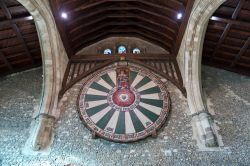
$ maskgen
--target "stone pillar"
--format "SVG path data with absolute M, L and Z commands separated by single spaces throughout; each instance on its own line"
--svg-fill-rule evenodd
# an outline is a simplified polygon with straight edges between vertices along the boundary
M 182 43 L 179 52 L 178 57 L 178 61 L 183 78 L 184 83 L 187 93 L 187 99 L 189 107 L 192 117 L 192 124 L 193 128 L 194 138 L 202 147 L 213 147 L 217 145 L 216 137 L 213 130 L 213 125 L 212 118 L 208 112 L 206 108 L 207 108 L 203 100 L 202 88 L 201 81 L 201 61 L 202 53 L 204 38 L 206 31 L 208 22 L 210 18 L 215 11 L 225 0 L 196 0 L 191 13 L 190 17 Z
M 193 114 L 192 117 L 192 124 L 194 129 L 196 129 L 198 139 L 200 142 L 198 143 L 205 145 L 207 147 L 214 147 L 218 146 L 218 144 L 214 133 L 211 126 L 211 122 L 208 120 L 211 119 L 210 115 L 208 113 L 201 111 L 203 112 L 201 112 L 197 114 Z
M 47 114 L 41 114 L 35 118 L 31 127 L 33 127 L 32 132 L 30 138 L 31 136 L 32 143 L 31 141 L 31 146 L 34 151 L 37 151 L 45 149 L 51 144 L 53 136 L 53 129 L 55 121 L 55 117 Z
M 51 145 L 53 136 L 53 127 L 56 118 L 60 116 L 60 110 L 57 109 L 58 103 L 59 92 L 61 89 L 63 77 L 68 63 L 68 58 L 64 48 L 53 17 L 49 4 L 48 0 L 16 0 L 19 2 L 29 11 L 33 18 L 36 25 L 38 35 L 41 49 L 43 64 L 43 82 L 42 93 L 40 103 L 35 112 L 33 121 L 31 125 L 30 136 L 28 140 L 24 149 L 26 153 L 30 152 L 32 155 L 36 151 L 46 150 Z

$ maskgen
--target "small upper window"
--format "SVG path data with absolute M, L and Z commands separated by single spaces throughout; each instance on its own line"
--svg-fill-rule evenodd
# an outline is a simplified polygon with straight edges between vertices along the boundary
M 119 46 L 118 49 L 118 54 L 126 54 L 126 47 L 124 46 Z
M 140 54 L 141 52 L 139 48 L 135 48 L 132 50 L 133 54 Z
M 103 54 L 107 55 L 112 54 L 112 50 L 110 49 L 105 49 L 103 53 Z

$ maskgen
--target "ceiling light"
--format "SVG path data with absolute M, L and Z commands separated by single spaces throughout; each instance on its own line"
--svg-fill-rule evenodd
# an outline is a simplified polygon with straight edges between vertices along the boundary
M 29 20 L 33 20 L 33 17 L 32 16 L 28 16 L 27 19 Z
M 218 17 L 212 16 L 210 19 L 215 21 L 218 20 Z
M 63 12 L 62 11 L 61 16 L 62 18 L 67 19 L 68 17 L 67 13 Z
M 182 19 L 183 16 L 182 13 L 178 13 L 177 16 L 178 21 L 179 20 Z

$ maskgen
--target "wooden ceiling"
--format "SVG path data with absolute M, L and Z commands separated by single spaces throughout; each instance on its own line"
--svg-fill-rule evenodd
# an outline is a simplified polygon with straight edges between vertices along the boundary
M 15 72 L 24 70 L 35 67 L 41 65 L 41 54 L 39 42 L 37 33 L 35 25 L 33 19 L 30 15 L 28 11 L 19 3 L 15 0 L 0 0 L 0 76 L 1 76 Z
M 140 38 L 158 45 L 167 50 L 171 55 L 176 56 L 178 52 L 188 19 L 194 0 L 170 0 L 166 1 L 162 0 L 50 0 L 50 4 L 67 53 L 70 58 L 83 48 L 108 37 L 117 36 L 128 36 Z M 204 42 L 203 63 L 213 66 L 244 74 L 250 75 L 250 0 L 228 0 L 216 11 L 210 20 Z M 0 0 L 0 76 L 41 65 L 41 53 L 35 25 L 33 19 L 25 8 L 15 0 Z M 69 16 L 66 20 L 61 17 L 63 11 Z M 178 13 L 182 13 L 183 17 L 179 20 L 177 18 Z
M 211 18 L 209 22 L 208 27 L 206 34 L 204 43 L 203 56 L 203 63 L 216 67 L 225 69 L 231 71 L 236 72 L 250 76 L 250 0 L 228 0 L 217 10 Z
M 108 37 L 118 36 L 137 37 L 158 45 L 165 49 L 171 54 L 177 54 L 187 23 L 194 1 L 195 0 L 167 0 L 169 1 L 161 0 L 50 0 L 50 2 L 55 19 L 67 52 L 70 58 L 83 48 Z M 64 12 L 67 14 L 68 18 L 64 19 L 60 16 Z M 177 17 L 178 13 L 184 14 L 182 18 L 178 20 Z

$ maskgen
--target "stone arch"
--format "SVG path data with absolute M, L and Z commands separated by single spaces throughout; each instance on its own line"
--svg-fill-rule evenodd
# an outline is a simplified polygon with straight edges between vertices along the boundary
M 67 65 L 68 59 L 63 46 L 57 30 L 55 22 L 49 6 L 49 2 L 42 0 L 34 0 L 30 1 L 24 0 L 16 0 L 20 3 L 27 9 L 32 16 L 35 22 L 40 44 L 42 56 L 43 64 L 43 80 L 42 93 L 39 106 L 35 110 L 33 117 L 34 119 L 31 125 L 31 129 L 30 136 L 26 144 L 27 144 L 26 148 L 33 150 L 38 150 L 46 148 L 51 143 L 53 125 L 55 120 L 59 115 L 59 112 L 57 108 L 58 102 L 58 95 L 61 88 L 62 81 L 65 69 Z
M 182 47 L 179 53 L 178 58 L 181 69 L 185 87 L 186 87 L 188 104 L 192 115 L 192 124 L 194 133 L 194 137 L 197 141 L 202 147 L 206 147 L 217 146 L 217 143 L 215 134 L 209 113 L 208 112 L 206 106 L 203 101 L 201 82 L 201 61 L 203 46 L 204 39 L 209 19 L 215 11 L 225 0 L 196 0 L 190 17 L 185 36 L 182 43 Z

